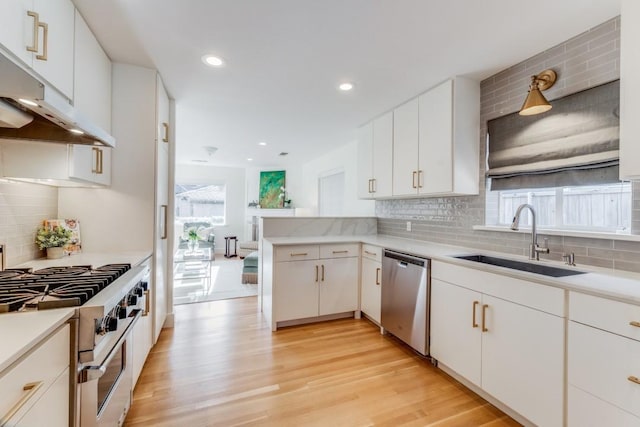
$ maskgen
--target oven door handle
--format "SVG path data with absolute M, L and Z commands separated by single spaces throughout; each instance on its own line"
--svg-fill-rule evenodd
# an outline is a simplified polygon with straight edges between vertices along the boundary
M 128 338 L 134 326 L 142 314 L 142 309 L 137 309 L 131 313 L 135 313 L 132 320 L 125 331 L 118 340 L 104 360 L 100 365 L 90 365 L 82 368 L 82 369 L 79 373 L 78 382 L 79 384 L 97 380 L 105 374 L 107 367 L 118 353 L 124 341 Z

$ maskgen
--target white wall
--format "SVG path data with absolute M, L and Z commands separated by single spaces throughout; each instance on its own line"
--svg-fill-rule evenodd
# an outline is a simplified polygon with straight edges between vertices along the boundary
M 294 203 L 297 208 L 304 208 L 312 215 L 318 215 L 318 178 L 331 172 L 345 171 L 344 205 L 344 216 L 375 216 L 375 201 L 361 200 L 357 198 L 357 141 L 352 142 L 332 151 L 301 166 L 301 186 L 298 192 L 298 201 Z
M 216 252 L 224 252 L 224 237 L 228 235 L 238 236 L 238 240 L 244 240 L 246 224 L 245 215 L 246 200 L 245 169 L 241 168 L 220 167 L 214 166 L 177 164 L 175 171 L 175 184 L 226 184 L 226 196 L 225 209 L 226 225 L 222 227 L 217 225 L 214 229 L 214 233 L 216 237 Z

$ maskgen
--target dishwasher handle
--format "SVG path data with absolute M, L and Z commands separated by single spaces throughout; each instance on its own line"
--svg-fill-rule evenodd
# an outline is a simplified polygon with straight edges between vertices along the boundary
M 393 251 L 387 250 L 385 248 L 383 255 L 384 257 L 397 260 L 398 261 L 398 265 L 406 268 L 410 264 L 416 265 L 420 267 L 427 268 L 429 267 L 430 259 L 422 258 L 411 255 Z

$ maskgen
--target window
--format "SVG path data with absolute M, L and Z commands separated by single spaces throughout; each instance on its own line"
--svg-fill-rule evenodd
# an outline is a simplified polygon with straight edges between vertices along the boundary
M 198 221 L 207 222 L 213 225 L 225 225 L 225 216 L 226 186 L 223 184 L 192 184 L 184 185 L 178 184 L 175 189 L 176 205 L 176 219 L 183 221 Z
M 536 212 L 536 222 L 538 227 L 608 232 L 626 232 L 630 230 L 631 220 L 631 203 L 632 199 L 631 184 L 627 182 L 623 182 L 616 184 L 552 188 L 525 190 L 511 190 L 497 192 L 498 216 L 497 225 L 510 225 L 515 211 L 520 204 L 527 203 L 532 205 Z M 525 209 L 520 224 L 531 226 L 529 212 Z
M 345 176 L 344 172 L 340 172 L 336 173 L 332 173 L 319 178 L 319 198 L 318 202 L 319 206 L 319 216 L 339 216 L 343 215 L 344 209 L 344 186 Z

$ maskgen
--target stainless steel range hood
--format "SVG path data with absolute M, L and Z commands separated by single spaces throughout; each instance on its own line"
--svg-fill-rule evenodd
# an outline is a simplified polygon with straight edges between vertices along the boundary
M 0 54 L 0 139 L 20 139 L 66 143 L 99 145 L 115 147 L 115 140 L 109 133 L 93 123 L 85 117 L 70 104 L 69 100 L 54 89 L 42 83 L 4 55 Z M 33 118 L 30 122 L 29 115 Z

